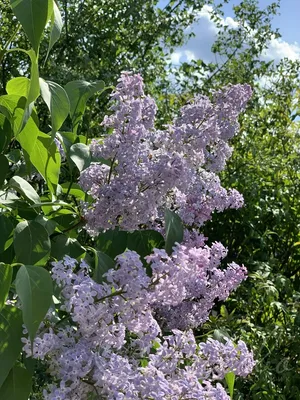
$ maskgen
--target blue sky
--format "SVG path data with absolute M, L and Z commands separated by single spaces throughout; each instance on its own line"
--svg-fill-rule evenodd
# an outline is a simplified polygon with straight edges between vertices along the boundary
M 273 28 L 279 28 L 282 38 L 272 40 L 268 48 L 263 57 L 266 61 L 273 60 L 279 61 L 281 58 L 286 57 L 295 60 L 300 58 L 300 0 L 281 0 L 280 14 L 273 18 Z M 198 22 L 189 28 L 195 33 L 195 37 L 191 39 L 185 46 L 176 50 L 172 57 L 173 64 L 177 65 L 182 62 L 200 58 L 207 62 L 212 61 L 216 61 L 210 50 L 211 46 L 215 39 L 217 31 L 215 26 L 209 17 L 209 6 L 205 6 L 201 11 Z M 238 0 L 230 0 L 228 4 L 223 7 L 225 23 L 232 26 L 234 24 L 232 7 L 241 2 Z M 259 0 L 260 7 L 264 8 L 270 4 L 273 0 Z M 165 0 L 161 0 L 159 5 L 163 6 L 169 1 Z
M 284 40 L 290 43 L 298 42 L 300 45 L 300 0 L 281 0 L 280 15 L 274 17 L 273 28 L 279 28 L 281 33 Z M 231 0 L 224 8 L 226 11 L 226 15 L 233 16 L 232 7 L 235 4 L 239 4 L 239 1 L 235 0 L 236 1 Z M 273 2 L 270 0 L 260 0 L 259 4 L 261 8 L 264 8 Z

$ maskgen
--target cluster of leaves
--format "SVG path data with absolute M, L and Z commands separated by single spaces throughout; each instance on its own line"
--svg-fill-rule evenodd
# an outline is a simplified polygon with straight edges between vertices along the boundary
M 12 9 L 22 26 L 33 48 L 28 51 L 16 48 L 5 48 L 2 55 L 6 52 L 20 51 L 29 56 L 31 63 L 30 80 L 25 77 L 14 78 L 6 83 L 6 94 L 0 97 L 0 188 L 1 205 L 0 222 L 1 235 L 0 246 L 0 365 L 0 397 L 4 399 L 27 400 L 31 390 L 34 362 L 20 358 L 22 347 L 22 323 L 26 326 L 29 336 L 32 340 L 52 301 L 53 290 L 51 277 L 45 266 L 50 258 L 60 259 L 67 253 L 75 257 L 84 257 L 88 250 L 76 240 L 77 228 L 81 221 L 79 201 L 85 198 L 85 193 L 73 182 L 80 170 L 91 162 L 85 136 L 77 135 L 78 124 L 81 120 L 88 98 L 96 92 L 100 92 L 105 89 L 103 81 L 98 81 L 91 84 L 85 81 L 71 81 L 64 88 L 56 83 L 40 79 L 38 65 L 41 37 L 46 24 L 51 19 L 51 38 L 49 44 L 49 51 L 59 36 L 60 26 L 60 14 L 53 0 L 45 0 L 41 6 L 37 1 L 12 2 Z M 34 102 L 40 95 L 49 111 L 51 122 L 51 131 L 46 134 L 39 129 L 39 121 Z M 58 128 L 59 130 L 67 117 L 73 130 L 61 132 L 60 138 L 62 147 L 67 155 L 66 161 L 62 161 L 55 139 Z M 17 295 L 22 304 L 22 311 L 14 306 L 13 297 Z M 96 267 L 101 266 L 101 255 L 93 258 Z M 59 185 L 60 171 L 64 171 L 64 181 Z M 7 297 L 12 302 L 7 304 Z

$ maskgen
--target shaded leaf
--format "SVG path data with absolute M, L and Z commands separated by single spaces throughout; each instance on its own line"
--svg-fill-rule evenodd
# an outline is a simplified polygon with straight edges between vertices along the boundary
M 32 343 L 40 324 L 44 318 L 52 303 L 53 286 L 51 277 L 48 271 L 41 267 L 29 265 L 22 265 L 17 274 L 15 284 L 17 293 L 21 301 L 22 309 L 23 321 L 28 331 L 29 336 Z
M 40 78 L 40 84 L 41 94 L 50 112 L 51 117 L 52 131 L 52 138 L 54 138 L 56 133 L 60 128 L 68 115 L 70 110 L 70 106 L 69 99 L 66 92 L 61 86 L 54 82 L 44 80 Z
M 11 0 L 11 6 L 14 13 L 17 18 L 21 24 L 36 54 L 38 54 L 38 51 L 42 35 L 45 27 L 53 11 L 53 0 Z
M 89 147 L 82 143 L 77 143 L 73 145 L 72 145 L 70 149 L 70 157 L 71 159 L 77 167 L 80 172 L 89 166 L 91 162 L 91 157 Z
M 0 233 L 1 231 L 0 238 L 0 253 L 1 253 L 7 249 L 11 244 L 13 240 L 13 231 L 14 227 L 12 223 L 9 218 L 2 214 L 0 214 Z M 0 197 L 0 202 L 2 202 L 2 200 Z
M 22 334 L 22 315 L 21 311 L 17 308 L 9 306 L 4 306 L 0 314 L 0 388 L 8 375 L 15 362 L 19 356 L 23 345 L 21 341 Z M 3 399 L 2 395 L 0 398 Z
M 174 244 L 176 243 L 180 243 L 183 239 L 183 225 L 181 220 L 179 216 L 174 212 L 167 209 L 165 211 L 165 232 L 166 230 L 165 237 L 166 235 L 165 246 L 166 251 L 169 255 L 172 253 Z
M 32 375 L 28 371 L 28 370 L 19 366 L 16 366 L 11 369 L 8 376 L 0 389 L 0 398 L 7 400 L 28 400 L 31 391 L 32 383 Z
M 140 230 L 142 231 L 137 231 L 128 234 L 127 247 L 128 249 L 136 251 L 143 259 L 146 256 L 151 254 L 154 248 L 163 248 L 165 243 L 163 236 L 159 232 L 152 230 Z
M 85 250 L 76 239 L 70 238 L 63 234 L 62 234 L 55 236 L 51 241 L 52 244 L 51 249 L 51 256 L 58 260 L 62 259 L 67 253 L 70 257 L 77 259 L 78 259 L 84 256 Z
M 0 263 L 0 310 L 2 309 L 4 305 L 8 295 L 11 283 L 12 277 L 12 273 L 13 271 L 11 266 L 3 263 Z
M 50 31 L 51 29 L 50 39 L 47 53 L 45 61 L 45 63 L 47 59 L 51 50 L 55 43 L 59 40 L 61 33 L 63 25 L 62 17 L 58 8 L 55 1 L 53 1 L 53 10 L 51 18 L 51 26 Z
M 33 187 L 25 180 L 19 176 L 15 176 L 9 180 L 9 187 L 10 187 L 14 189 L 19 193 L 22 195 L 31 202 L 34 203 L 40 203 L 41 201 L 39 196 Z
M 115 263 L 113 259 L 103 252 L 97 251 L 94 252 L 95 258 L 95 267 L 94 271 L 93 278 L 97 283 L 102 283 L 104 279 L 103 276 L 107 271 L 114 268 L 115 267 Z
M 105 85 L 103 81 L 99 81 L 91 83 L 82 80 L 78 80 L 67 83 L 65 89 L 68 95 L 70 102 L 70 114 L 72 121 L 73 127 L 73 131 L 77 134 L 78 127 L 83 115 L 85 110 L 86 104 L 89 98 L 97 92 L 101 92 L 105 90 Z
M 9 168 L 9 164 L 8 160 L 6 156 L 2 154 L 0 154 L 0 188 L 4 184 L 7 172 L 8 172 Z
M 34 265 L 39 264 L 41 265 L 44 264 L 50 255 L 51 244 L 47 230 L 39 223 L 35 221 L 22 221 L 16 226 L 14 234 L 14 246 L 16 257 L 17 262 L 25 264 L 30 264 Z
M 4 152 L 8 146 L 11 140 L 12 136 L 12 130 L 10 122 L 4 115 L 0 114 L 0 152 Z
M 108 230 L 105 232 L 99 234 L 97 238 L 97 250 L 101 251 L 108 255 L 114 259 L 118 255 L 124 252 L 127 246 L 127 239 L 128 233 L 125 231 L 119 231 L 117 228 L 113 230 Z

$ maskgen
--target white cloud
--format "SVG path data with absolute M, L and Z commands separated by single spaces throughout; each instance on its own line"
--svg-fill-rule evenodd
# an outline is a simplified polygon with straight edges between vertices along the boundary
M 292 44 L 289 43 L 281 39 L 277 39 L 273 38 L 270 42 L 268 49 L 263 52 L 262 58 L 267 61 L 269 61 L 273 60 L 278 61 L 283 58 L 288 58 L 292 60 L 293 61 L 300 60 L 300 47 L 298 43 L 296 42 Z
M 199 18 L 193 25 L 188 28 L 187 32 L 193 32 L 195 36 L 189 39 L 189 41 L 183 46 L 175 51 L 171 56 L 172 63 L 176 66 L 183 62 L 188 62 L 194 59 L 201 59 L 205 62 L 224 62 L 225 60 L 216 59 L 217 56 L 211 52 L 211 48 L 216 39 L 218 31 L 216 24 L 212 21 L 210 17 L 212 9 L 209 5 L 205 5 L 199 14 Z M 279 62 L 282 58 L 288 58 L 294 61 L 298 59 L 300 61 L 300 45 L 296 42 L 292 44 L 280 39 L 273 38 L 270 42 L 268 49 L 265 50 L 262 55 L 262 59 L 266 61 L 275 60 L 275 62 Z M 227 25 L 232 28 L 237 28 L 238 24 L 232 17 L 225 17 L 219 22 L 223 25 Z

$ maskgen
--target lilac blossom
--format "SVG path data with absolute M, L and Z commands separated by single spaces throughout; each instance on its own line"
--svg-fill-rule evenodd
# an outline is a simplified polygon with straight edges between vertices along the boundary
M 225 299 L 245 277 L 245 269 L 233 263 L 223 270 L 218 268 L 222 259 L 226 256 L 226 249 L 219 243 L 215 243 L 210 247 L 205 244 L 205 238 L 195 232 L 185 232 L 186 243 L 176 245 L 171 257 L 163 250 L 156 249 L 146 259 L 152 271 L 152 277 L 148 276 L 137 252 L 128 250 L 116 257 L 116 267 L 105 274 L 105 280 L 100 284 L 91 279 L 89 266 L 82 260 L 78 268 L 78 262 L 66 255 L 63 260 L 53 263 L 52 276 L 61 291 L 59 308 L 70 315 L 71 324 L 65 325 L 53 317 L 54 311 L 50 310 L 33 343 L 33 352 L 28 338 L 23 338 L 25 354 L 47 361 L 48 370 L 58 384 L 52 384 L 44 393 L 45 400 L 70 399 L 87 400 L 91 394 L 107 399 L 214 399 L 230 399 L 219 382 L 227 372 L 232 371 L 237 375 L 245 376 L 250 373 L 254 365 L 253 357 L 241 340 L 236 347 L 230 340 L 225 344 L 212 340 L 197 345 L 193 332 L 188 328 L 200 326 L 207 318 L 216 298 Z M 166 325 L 170 334 L 164 335 Z M 190 306 L 190 315 L 186 312 Z
M 102 126 L 113 131 L 100 140 L 94 139 L 90 146 L 92 156 L 105 159 L 110 163 L 110 167 L 93 164 L 81 173 L 80 185 L 92 195 L 93 203 L 84 205 L 83 212 L 87 222 L 86 227 L 91 235 L 96 235 L 100 230 L 112 229 L 118 226 L 122 229 L 129 230 L 139 229 L 140 225 L 151 224 L 158 217 L 162 208 L 167 205 L 172 205 L 186 224 L 198 227 L 210 218 L 213 211 L 222 211 L 227 208 L 239 208 L 243 203 L 243 198 L 236 190 L 228 191 L 223 188 L 215 172 L 222 170 L 232 151 L 227 141 L 239 130 L 237 119 L 251 96 L 251 88 L 247 85 L 229 86 L 214 94 L 212 102 L 208 97 L 198 96 L 180 110 L 180 116 L 162 130 L 157 130 L 154 124 L 156 109 L 155 101 L 144 93 L 143 81 L 140 75 L 132 75 L 126 72 L 122 74 L 118 84 L 112 95 L 113 106 L 111 108 L 112 114 L 105 117 Z

